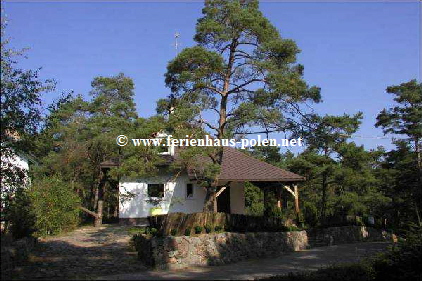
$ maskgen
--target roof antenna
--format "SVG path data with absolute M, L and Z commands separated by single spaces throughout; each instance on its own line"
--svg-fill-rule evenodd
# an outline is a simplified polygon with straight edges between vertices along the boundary
M 180 36 L 180 33 L 178 32 L 177 31 L 174 35 L 175 40 L 174 47 L 175 45 L 176 55 L 178 55 L 179 42 L 178 40 Z

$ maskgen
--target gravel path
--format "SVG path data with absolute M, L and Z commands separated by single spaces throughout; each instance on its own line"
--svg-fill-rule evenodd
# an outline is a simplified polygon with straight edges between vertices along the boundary
M 386 250 L 390 243 L 378 242 L 367 242 L 365 243 L 347 244 L 332 246 L 315 248 L 298 252 L 286 253 L 277 258 L 268 259 L 250 260 L 222 266 L 204 267 L 193 267 L 188 269 L 175 271 L 144 271 L 133 274 L 123 274 L 99 277 L 99 280 L 178 280 L 184 279 L 189 280 L 251 280 L 268 277 L 276 275 L 283 275 L 292 272 L 297 272 L 311 270 L 315 270 L 329 265 L 336 264 L 355 262 L 361 259 Z
M 325 247 L 321 247 L 293 253 L 286 253 L 277 258 L 250 260 L 222 266 L 204 267 L 192 267 L 187 269 L 175 271 L 168 271 L 148 270 L 137 258 L 137 254 L 129 246 L 131 235 L 126 227 L 107 225 L 100 228 L 86 227 L 78 229 L 65 235 L 44 239 L 40 241 L 36 248 L 31 254 L 29 263 L 16 269 L 15 279 L 92 279 L 123 280 L 127 279 L 136 280 L 152 280 L 163 279 L 167 280 L 184 279 L 220 280 L 225 279 L 237 280 L 241 279 L 248 280 L 299 271 L 314 270 L 331 264 L 353 262 L 357 261 L 363 258 L 385 250 L 390 243 L 372 242 L 340 245 Z
M 128 228 L 114 225 L 106 225 L 100 228 L 88 227 L 84 227 L 63 235 L 40 240 L 36 248 L 31 254 L 28 264 L 17 268 L 15 276 L 16 279 L 92 279 L 99 276 L 104 275 L 144 271 L 146 269 L 137 258 L 137 253 L 130 249 L 129 244 L 132 235 L 129 234 Z

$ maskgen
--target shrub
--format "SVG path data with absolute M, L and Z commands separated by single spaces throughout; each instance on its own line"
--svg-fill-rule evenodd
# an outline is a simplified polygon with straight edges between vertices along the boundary
M 300 231 L 300 228 L 296 226 L 292 225 L 293 226 L 289 226 L 285 227 L 285 231 Z
M 151 234 L 151 227 L 147 226 L 146 228 L 145 226 L 145 234 L 147 235 Z
M 143 227 L 132 227 L 128 229 L 128 233 L 132 235 L 139 234 L 145 234 L 145 228 Z
M 202 233 L 203 227 L 201 226 L 195 226 L 194 230 L 195 228 L 195 234 L 199 234 Z
M 35 217 L 29 195 L 27 189 L 20 188 L 16 190 L 14 197 L 9 199 L 10 204 L 6 213 L 7 215 L 7 220 L 10 224 L 9 229 L 14 239 L 18 239 L 30 236 L 34 233 L 35 229 Z
M 60 177 L 52 177 L 40 179 L 34 182 L 30 189 L 30 196 L 32 205 L 36 220 L 35 222 L 36 232 L 37 236 L 55 235 L 65 231 L 71 230 L 79 224 L 79 213 L 80 199 L 74 192 L 70 185 L 59 178 Z
M 155 228 L 150 228 L 150 234 L 154 236 L 156 236 L 158 232 L 159 231 Z
M 222 226 L 215 226 L 214 230 L 216 231 L 214 232 L 220 232 L 224 229 L 223 228 Z
M 406 233 L 406 239 L 399 242 L 397 247 L 390 251 L 380 255 L 377 259 L 374 260 L 373 264 L 376 274 L 376 280 L 420 280 L 420 276 L 422 276 L 422 270 L 420 265 L 422 260 L 422 227 L 416 227 L 407 232 Z
M 205 225 L 205 227 L 204 227 L 207 234 L 211 233 L 213 228 L 212 227 L 211 225 Z
M 170 233 L 171 235 L 172 236 L 176 236 L 177 232 L 177 229 L 171 229 Z
M 191 228 L 186 228 L 184 234 L 186 236 L 190 236 L 191 232 Z

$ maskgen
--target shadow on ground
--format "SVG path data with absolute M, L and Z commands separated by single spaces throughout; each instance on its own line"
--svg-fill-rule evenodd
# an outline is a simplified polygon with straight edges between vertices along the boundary
M 31 254 L 28 263 L 18 267 L 13 277 L 16 279 L 89 279 L 104 275 L 137 272 L 145 270 L 145 266 L 141 264 L 137 257 L 137 253 L 129 247 L 129 243 L 131 236 L 128 232 L 126 227 L 111 225 L 99 228 L 87 227 L 81 228 L 67 234 L 57 237 L 53 237 L 41 240 L 35 249 Z
M 347 244 L 315 248 L 298 252 L 286 253 L 279 257 L 262 259 L 249 260 L 227 265 L 202 267 L 192 267 L 182 270 L 160 271 L 159 270 L 153 271 L 152 270 L 126 274 L 104 276 L 97 278 L 100 280 L 178 280 L 182 279 L 189 280 L 252 280 L 266 278 L 277 275 L 284 275 L 293 272 L 300 272 L 319 269 L 334 264 L 339 264 L 352 263 L 386 250 L 391 243 L 379 242 L 367 242 L 363 243 Z

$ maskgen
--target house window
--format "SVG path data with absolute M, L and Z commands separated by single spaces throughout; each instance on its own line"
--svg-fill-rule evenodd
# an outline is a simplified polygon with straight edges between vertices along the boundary
M 186 198 L 193 198 L 193 184 L 187 184 L 186 187 Z
M 148 184 L 148 196 L 151 197 L 164 197 L 164 184 Z

